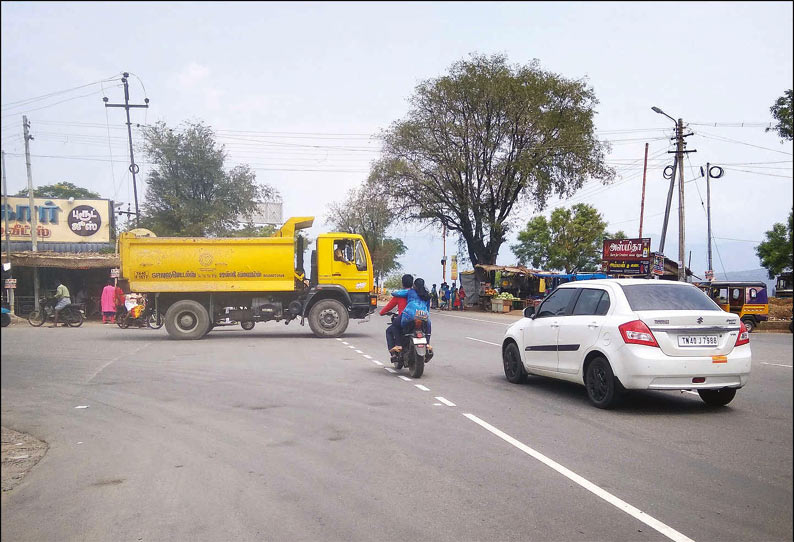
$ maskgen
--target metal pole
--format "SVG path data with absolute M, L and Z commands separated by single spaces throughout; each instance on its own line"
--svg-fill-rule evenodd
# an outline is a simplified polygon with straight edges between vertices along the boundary
M 647 165 L 648 151 L 649 145 L 646 141 L 645 147 L 644 162 L 643 178 L 642 189 L 641 208 L 639 230 L 639 237 L 642 238 L 643 221 L 644 209 L 645 193 L 646 183 Z
M 708 241 L 707 245 L 708 249 L 708 270 L 713 273 L 712 260 L 711 218 L 710 203 L 710 165 L 711 164 L 707 163 L 706 168 L 706 176 L 707 198 L 707 229 Z
M 30 157 L 29 142 L 33 138 L 29 133 L 29 124 L 26 116 L 23 116 L 23 127 L 25 148 L 29 202 L 29 212 L 31 232 L 32 248 L 32 252 L 37 252 L 37 229 L 38 225 L 37 214 L 35 206 Z M 40 288 L 39 281 L 38 268 L 34 263 L 33 270 L 34 306 L 36 311 L 40 310 L 39 301 L 39 292 Z
M 124 72 L 122 80 L 124 87 L 125 109 L 127 121 L 129 145 L 130 151 L 130 169 L 133 179 L 134 198 L 136 213 L 136 228 L 139 227 L 139 208 L 137 192 L 136 171 L 138 169 L 136 163 L 135 165 L 131 129 L 129 106 L 128 73 Z
M 10 267 L 11 265 L 10 234 L 9 227 L 9 221 L 8 217 L 9 211 L 6 173 L 5 158 L 5 151 L 0 152 L 2 159 L 1 163 L 2 167 L 2 189 L 4 197 L 4 209 L 3 213 L 5 218 L 5 233 L 7 260 Z M 9 287 L 7 294 L 7 298 L 9 302 L 9 308 L 11 315 L 15 314 L 14 303 L 14 289 Z
M 678 158 L 677 155 L 674 159 L 673 168 L 666 202 L 666 206 L 660 242 L 659 251 L 660 255 L 664 253 L 665 243 L 670 211 L 671 207 L 672 198 L 676 180 L 676 175 Z
M 442 264 L 442 284 L 446 279 L 446 227 L 444 224 L 443 229 L 443 254 L 442 259 L 443 263 Z
M 686 281 L 686 269 L 684 265 L 685 249 L 685 215 L 684 210 L 685 202 L 684 197 L 683 152 L 684 143 L 683 134 L 683 120 L 679 117 L 677 127 L 677 145 L 679 177 L 678 181 L 679 189 L 679 248 L 679 281 Z

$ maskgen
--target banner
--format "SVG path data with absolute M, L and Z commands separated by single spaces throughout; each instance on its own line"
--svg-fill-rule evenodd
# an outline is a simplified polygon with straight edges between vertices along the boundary
M 630 275 L 648 275 L 650 271 L 650 261 L 628 261 L 624 260 L 622 261 L 608 261 L 606 271 L 611 274 Z
M 104 199 L 82 200 L 73 200 L 50 198 L 34 198 L 34 203 L 37 221 L 37 241 L 48 242 L 83 243 L 110 243 L 110 228 L 112 213 L 110 201 Z M 11 241 L 32 241 L 32 220 L 28 197 L 7 197 L 0 200 L 0 233 L 5 236 L 5 217 L 8 216 L 9 226 L 8 230 Z
M 664 275 L 664 255 L 660 254 L 654 254 L 653 264 L 652 269 L 652 275 Z
M 457 263 L 457 256 L 452 254 L 451 259 L 451 280 L 455 282 L 458 278 Z
M 650 238 L 635 238 L 631 239 L 605 239 L 603 242 L 603 260 L 611 261 L 614 260 L 649 260 L 651 256 L 650 253 L 650 246 L 651 242 Z

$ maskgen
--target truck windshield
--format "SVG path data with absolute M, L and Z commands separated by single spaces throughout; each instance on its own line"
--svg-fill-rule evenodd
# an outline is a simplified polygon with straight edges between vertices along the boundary
M 358 271 L 363 271 L 367 270 L 367 262 L 366 255 L 364 249 L 363 244 L 360 240 L 356 241 L 355 248 L 355 263 Z

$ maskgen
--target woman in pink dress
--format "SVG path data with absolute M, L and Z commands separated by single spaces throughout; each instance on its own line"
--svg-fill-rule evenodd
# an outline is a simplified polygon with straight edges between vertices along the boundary
M 101 298 L 101 307 L 103 324 L 114 323 L 115 313 L 115 288 L 113 280 L 109 280 L 106 286 L 103 288 Z

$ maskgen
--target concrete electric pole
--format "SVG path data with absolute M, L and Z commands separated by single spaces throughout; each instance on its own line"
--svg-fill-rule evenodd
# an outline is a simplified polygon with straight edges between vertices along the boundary
M 29 212 L 31 233 L 32 251 L 37 253 L 37 236 L 38 218 L 34 200 L 34 195 L 30 157 L 29 141 L 35 138 L 28 133 L 30 125 L 26 116 L 23 116 L 23 128 L 26 160 L 27 178 L 29 201 Z M 39 282 L 38 268 L 34 262 L 33 271 L 34 301 L 34 310 L 40 311 L 39 296 L 40 287 Z
M 125 104 L 109 104 L 107 96 L 102 98 L 105 103 L 105 107 L 121 107 L 125 109 L 127 121 L 130 156 L 130 164 L 129 169 L 133 178 L 134 200 L 135 205 L 136 227 L 139 227 L 139 208 L 137 192 L 137 186 L 136 175 L 139 171 L 139 166 L 135 164 L 131 131 L 130 108 L 148 108 L 149 98 L 144 99 L 145 104 L 129 104 L 129 93 L 128 84 L 129 72 L 124 72 L 121 80 L 123 84 L 124 90 Z

